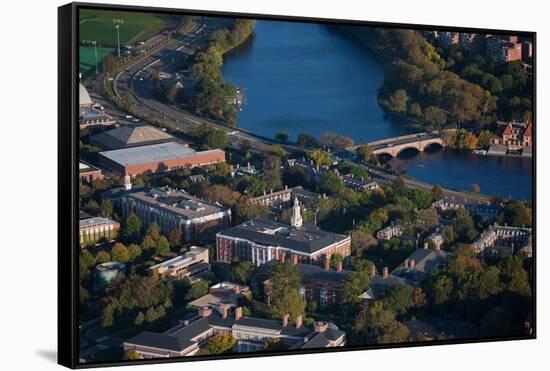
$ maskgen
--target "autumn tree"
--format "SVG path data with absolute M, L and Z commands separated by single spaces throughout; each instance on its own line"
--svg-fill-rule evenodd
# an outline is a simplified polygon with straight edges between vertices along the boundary
M 305 314 L 306 302 L 301 297 L 299 292 L 301 285 L 301 280 L 296 266 L 289 262 L 276 265 L 270 273 L 270 291 L 271 305 L 268 310 L 271 318 L 281 318 L 288 313 L 291 320 L 295 320 L 299 316 Z

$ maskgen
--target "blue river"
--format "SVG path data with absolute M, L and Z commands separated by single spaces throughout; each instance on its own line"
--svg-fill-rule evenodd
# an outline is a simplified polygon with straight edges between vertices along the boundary
M 401 123 L 387 116 L 377 104 L 377 90 L 384 78 L 384 70 L 368 50 L 353 40 L 339 33 L 325 25 L 276 21 L 258 21 L 253 36 L 242 45 L 225 56 L 222 74 L 226 80 L 244 88 L 246 103 L 238 116 L 238 127 L 272 138 L 277 131 L 286 131 L 293 140 L 299 133 L 309 133 L 317 137 L 322 133 L 329 131 L 352 137 L 357 144 L 408 133 L 412 131 Z M 479 184 L 482 193 L 524 199 L 532 199 L 532 164 L 530 159 L 493 157 L 474 155 L 467 151 L 445 149 L 434 152 L 411 154 L 407 153 L 391 161 L 392 166 L 405 170 L 407 174 L 420 180 L 459 190 L 467 190 L 472 183 Z

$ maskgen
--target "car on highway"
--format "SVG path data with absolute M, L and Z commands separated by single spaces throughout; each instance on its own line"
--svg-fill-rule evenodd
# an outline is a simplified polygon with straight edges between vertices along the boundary
M 132 119 L 135 118 L 131 115 L 125 115 L 125 118 L 128 119 Z
M 135 123 L 140 122 L 140 119 L 136 118 L 135 118 L 134 118 L 130 121 L 135 122 L 137 122 Z

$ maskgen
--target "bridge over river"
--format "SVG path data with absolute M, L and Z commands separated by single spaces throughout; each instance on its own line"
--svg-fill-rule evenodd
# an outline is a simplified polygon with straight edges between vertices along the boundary
M 387 155 L 391 157 L 395 157 L 403 151 L 410 148 L 415 149 L 421 152 L 426 148 L 432 146 L 446 146 L 439 131 L 436 132 L 426 133 L 427 132 L 406 135 L 402 136 L 389 138 L 367 143 L 367 145 L 373 149 L 373 153 L 377 155 Z M 354 150 L 360 145 L 357 145 L 351 148 Z

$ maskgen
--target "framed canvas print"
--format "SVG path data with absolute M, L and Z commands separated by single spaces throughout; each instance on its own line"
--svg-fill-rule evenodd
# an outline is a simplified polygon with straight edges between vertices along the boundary
M 203 360 L 523 339 L 535 338 L 535 277 L 536 41 L 535 32 L 405 24 L 78 3 L 59 7 L 59 363 L 72 368 Z

